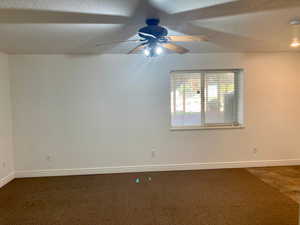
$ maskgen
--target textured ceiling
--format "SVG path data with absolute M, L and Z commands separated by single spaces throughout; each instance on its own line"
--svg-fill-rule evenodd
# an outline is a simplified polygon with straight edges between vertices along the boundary
M 159 17 L 162 25 L 169 29 L 170 34 L 183 35 L 187 34 L 202 35 L 208 35 L 209 42 L 187 43 L 178 43 L 189 49 L 192 53 L 213 52 L 255 52 L 278 51 L 298 51 L 289 47 L 291 40 L 296 37 L 300 38 L 300 25 L 296 26 L 288 25 L 291 19 L 300 18 L 300 0 L 176 0 L 54 0 L 0 0 L 0 50 L 12 54 L 56 54 L 79 53 L 125 53 L 138 44 L 134 43 L 114 43 L 114 41 L 135 39 L 137 29 L 144 25 L 145 18 L 152 17 Z

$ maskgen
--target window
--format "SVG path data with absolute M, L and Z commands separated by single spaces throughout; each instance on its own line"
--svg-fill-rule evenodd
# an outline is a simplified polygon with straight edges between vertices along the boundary
M 190 129 L 213 128 L 233 128 L 241 127 L 243 119 L 243 108 L 242 101 L 243 97 L 242 88 L 242 70 L 206 70 L 204 71 L 177 71 L 171 73 L 171 128 L 178 129 Z

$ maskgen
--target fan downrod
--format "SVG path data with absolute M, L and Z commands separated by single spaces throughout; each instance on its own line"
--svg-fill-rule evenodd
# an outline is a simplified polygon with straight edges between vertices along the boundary
M 157 26 L 160 22 L 161 21 L 157 18 L 150 18 L 146 19 L 146 24 L 149 26 Z

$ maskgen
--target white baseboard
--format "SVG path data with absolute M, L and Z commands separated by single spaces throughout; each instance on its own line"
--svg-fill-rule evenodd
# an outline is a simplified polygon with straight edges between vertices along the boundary
M 36 177 L 59 176 L 80 175 L 99 174 L 116 173 L 139 172 L 162 171 L 187 170 L 213 169 L 230 168 L 241 168 L 254 167 L 277 166 L 300 165 L 300 159 L 288 159 L 284 160 L 272 160 L 250 161 L 224 162 L 198 163 L 171 164 L 164 164 L 144 165 L 130 166 L 108 167 L 84 168 L 56 169 L 42 170 L 15 170 L 15 178 L 30 177 Z
M 11 181 L 15 178 L 15 176 L 14 172 L 12 172 L 5 177 L 1 179 L 0 180 L 0 189 L 2 187 Z

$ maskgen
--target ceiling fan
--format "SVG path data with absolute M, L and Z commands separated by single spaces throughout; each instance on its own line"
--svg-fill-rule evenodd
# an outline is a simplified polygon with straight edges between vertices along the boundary
M 193 23 L 193 21 L 197 21 L 234 16 L 250 13 L 287 8 L 300 7 L 300 0 L 225 0 L 205 1 L 189 0 L 185 2 L 177 0 L 119 0 L 113 1 L 109 0 L 93 1 L 86 3 L 81 0 L 74 0 L 70 6 L 68 0 L 53 1 L 35 0 L 29 0 L 27 1 L 0 1 L 0 24 L 13 24 L 24 25 L 55 24 L 65 26 L 68 24 L 73 25 L 121 25 L 117 32 L 119 40 L 127 40 L 125 41 L 112 41 L 114 42 L 96 44 L 99 39 L 86 38 L 89 39 L 81 45 L 76 46 L 66 53 L 83 52 L 85 53 L 90 51 L 94 53 L 94 47 L 104 45 L 113 45 L 122 42 L 138 42 L 138 46 L 127 53 L 133 54 L 143 50 L 145 55 L 154 56 L 161 54 L 163 50 L 169 51 L 181 54 L 189 52 L 189 50 L 177 44 L 177 42 L 193 42 L 206 41 L 208 36 L 211 43 L 222 48 L 231 49 L 236 49 L 237 45 L 245 49 L 252 45 L 256 45 L 259 41 L 236 34 L 227 32 Z M 118 14 L 111 14 L 110 9 L 118 8 L 118 5 L 127 7 L 127 3 L 132 6 L 127 8 L 133 9 L 130 13 Z M 161 19 L 166 27 L 181 33 L 192 36 L 168 36 L 168 29 L 159 25 L 160 20 L 156 18 Z M 150 18 L 146 20 L 146 26 L 138 30 L 138 40 L 133 40 L 129 39 L 136 31 L 140 24 L 145 18 Z M 87 6 L 88 10 L 94 11 L 96 7 L 106 6 L 107 10 L 103 10 L 102 13 L 81 12 L 79 11 Z M 193 7 L 181 8 L 185 4 Z M 203 34 L 207 36 L 199 36 L 196 34 Z M 112 37 L 109 33 L 107 38 Z M 96 50 L 101 51 L 106 48 Z
M 136 40 L 120 41 L 123 42 L 131 42 L 129 41 L 141 42 L 138 46 L 127 53 L 130 54 L 134 54 L 138 52 L 143 50 L 146 56 L 153 57 L 161 54 L 164 48 L 176 53 L 183 54 L 189 52 L 189 50 L 181 46 L 173 43 L 176 42 L 196 42 L 207 41 L 207 37 L 203 35 L 183 36 L 168 36 L 168 30 L 165 28 L 159 25 L 160 20 L 156 18 L 150 18 L 146 20 L 146 26 L 138 30 L 138 35 L 140 39 Z M 100 46 L 101 44 L 96 45 Z

